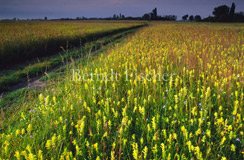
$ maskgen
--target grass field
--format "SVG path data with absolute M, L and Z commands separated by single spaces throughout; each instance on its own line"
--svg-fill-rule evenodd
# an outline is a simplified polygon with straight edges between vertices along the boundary
M 51 53 L 57 50 L 61 51 L 62 49 L 65 50 L 72 46 L 78 46 L 85 40 L 91 38 L 95 38 L 92 35 L 104 34 L 105 32 L 109 32 L 113 30 L 132 27 L 139 24 L 137 22 L 133 23 L 117 22 L 108 22 L 90 21 L 86 22 L 76 21 L 67 22 L 57 21 L 51 21 L 43 22 L 1 22 L 0 25 L 1 29 L 0 34 L 1 39 L 0 42 L 0 66 L 7 66 L 28 60 L 32 58 L 40 57 Z
M 11 90 L 11 87 L 17 85 L 22 81 L 26 81 L 36 76 L 41 74 L 48 69 L 52 68 L 63 62 L 63 59 L 67 59 L 76 56 L 80 56 L 82 53 L 78 55 L 69 54 L 65 54 L 69 48 L 70 49 L 84 46 L 86 42 L 89 43 L 105 37 L 110 37 L 116 34 L 132 30 L 144 24 L 140 22 L 125 22 L 127 21 L 120 22 L 98 21 L 73 21 L 69 22 L 65 21 L 48 21 L 46 22 L 16 22 L 0 23 L 1 30 L 0 33 L 1 38 L 0 45 L 0 93 L 2 92 Z
M 1 159 L 116 159 L 222 159 L 243 159 L 244 153 L 243 125 L 244 87 L 244 24 L 167 23 L 151 23 L 149 27 L 145 27 L 128 37 L 97 54 L 87 56 L 74 63 L 67 65 L 62 75 L 50 80 L 45 88 L 38 92 L 26 92 L 21 101 L 1 111 L 0 136 L 0 143 L 2 147 L 0 154 Z

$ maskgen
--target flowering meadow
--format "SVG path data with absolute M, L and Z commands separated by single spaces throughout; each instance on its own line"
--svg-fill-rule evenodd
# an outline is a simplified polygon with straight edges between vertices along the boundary
M 155 23 L 146 26 L 119 43 L 97 55 L 87 57 L 77 63 L 71 64 L 67 67 L 64 77 L 58 81 L 49 85 L 37 97 L 33 96 L 30 100 L 22 103 L 16 113 L 4 119 L 0 135 L 0 143 L 2 147 L 0 151 L 0 159 L 26 159 L 30 160 L 53 159 L 133 159 L 137 160 L 146 159 L 194 159 L 198 160 L 207 159 L 231 160 L 244 158 L 243 120 L 244 92 L 244 26 L 240 24 Z
M 79 47 L 81 43 L 87 39 L 95 38 L 95 35 L 102 35 L 120 29 L 124 29 L 139 25 L 142 23 L 134 22 L 127 22 L 91 21 L 18 21 L 16 22 L 0 22 L 0 67 L 4 66 L 26 61 L 33 58 L 55 54 L 56 50 L 61 51 L 61 47 L 64 50 L 72 46 Z

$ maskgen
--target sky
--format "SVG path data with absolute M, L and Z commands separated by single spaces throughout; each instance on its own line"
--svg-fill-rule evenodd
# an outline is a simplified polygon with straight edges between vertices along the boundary
M 236 6 L 236 11 L 244 11 L 244 0 L 0 0 L 0 19 L 8 18 L 8 19 L 16 17 L 21 19 L 32 18 L 41 18 L 48 17 L 49 19 L 58 18 L 64 18 L 68 17 L 73 18 L 85 16 L 86 17 L 110 17 L 114 14 L 122 13 L 126 16 L 141 16 L 145 13 L 149 13 L 153 8 L 158 7 L 158 15 L 167 15 L 172 14 L 177 15 L 179 20 L 184 14 L 194 15 L 198 14 L 204 17 L 211 15 L 214 7 L 224 4 L 231 6 L 232 2 L 235 2 Z

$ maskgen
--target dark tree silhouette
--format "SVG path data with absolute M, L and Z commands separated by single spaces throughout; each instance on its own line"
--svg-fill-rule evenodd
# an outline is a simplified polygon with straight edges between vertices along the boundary
M 189 16 L 188 14 L 183 16 L 182 15 L 182 20 L 186 21 Z
M 215 17 L 216 21 L 222 22 L 226 22 L 229 21 L 229 17 L 230 9 L 227 5 L 221 5 L 221 6 L 214 8 L 213 14 Z
M 142 18 L 142 19 L 147 20 L 151 20 L 151 14 L 144 14 Z
M 232 3 L 230 10 L 229 16 L 231 21 L 233 21 L 231 22 L 235 21 L 235 10 L 236 6 L 235 3 Z
M 44 17 L 44 20 L 47 20 L 47 17 Z
M 198 22 L 202 20 L 202 19 L 200 15 L 196 15 L 194 19 L 196 19 L 194 20 Z
M 151 19 L 156 20 L 158 16 L 157 13 L 157 8 L 155 8 L 154 10 L 153 8 L 151 15 L 152 13 Z
M 214 8 L 213 15 L 216 17 L 220 17 L 224 15 L 228 15 L 229 13 L 230 8 L 226 5 L 224 5 Z
M 234 16 L 235 12 L 236 5 L 234 4 L 236 3 L 232 3 L 232 5 L 230 11 L 230 16 Z
M 193 21 L 194 20 L 194 16 L 192 14 L 189 18 L 190 21 Z
M 215 18 L 213 16 L 209 16 L 205 18 L 201 21 L 208 22 L 214 22 L 215 20 Z
M 244 12 L 240 12 L 235 14 L 234 13 L 233 22 L 244 22 Z

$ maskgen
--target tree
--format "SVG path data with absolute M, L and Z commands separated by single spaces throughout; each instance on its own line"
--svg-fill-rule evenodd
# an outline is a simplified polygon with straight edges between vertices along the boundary
M 150 20 L 151 19 L 151 15 L 149 14 L 144 14 L 142 18 L 145 20 Z
M 151 14 L 151 18 L 152 20 L 156 20 L 158 17 L 157 12 L 157 8 L 156 8 L 152 10 Z
M 189 18 L 190 21 L 193 21 L 194 20 L 194 16 L 192 14 Z
M 196 19 L 194 20 L 198 22 L 202 20 L 202 19 L 200 15 L 196 15 L 194 19 Z
M 229 21 L 229 17 L 230 9 L 229 7 L 225 5 L 221 5 L 221 6 L 214 8 L 213 14 L 215 17 L 216 21 L 224 22 Z
M 214 8 L 213 15 L 216 17 L 220 17 L 224 15 L 228 15 L 229 13 L 230 8 L 228 6 L 224 5 Z
M 235 13 L 235 9 L 236 7 L 235 3 L 232 3 L 232 5 L 230 11 L 230 16 L 232 16 L 233 17 Z
M 182 15 L 182 20 L 186 21 L 189 16 L 188 14 L 183 16 Z
M 44 20 L 47 20 L 47 17 L 44 17 Z
M 116 20 L 120 17 L 118 15 L 114 14 L 113 17 L 114 20 Z

